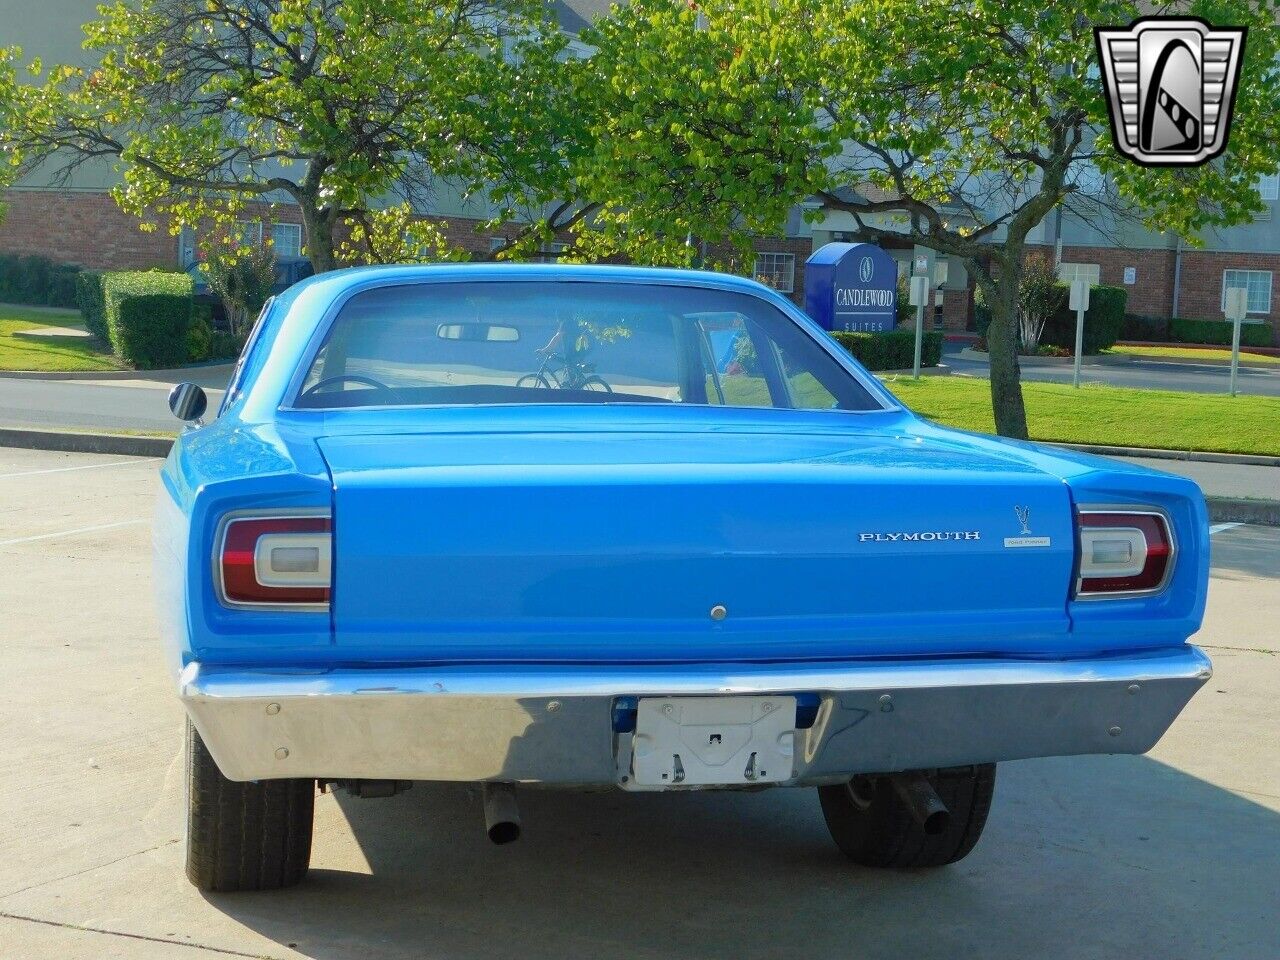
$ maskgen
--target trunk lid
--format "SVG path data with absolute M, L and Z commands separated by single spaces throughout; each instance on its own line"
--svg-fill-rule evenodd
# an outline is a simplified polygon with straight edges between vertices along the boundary
M 639 432 L 549 432 L 327 436 L 318 441 L 333 478 L 335 559 L 332 613 L 336 646 L 354 659 L 585 661 L 719 661 L 1058 651 L 1069 629 L 1066 607 L 1074 560 L 1072 507 L 1066 485 L 1021 460 L 938 439 L 854 433 Z

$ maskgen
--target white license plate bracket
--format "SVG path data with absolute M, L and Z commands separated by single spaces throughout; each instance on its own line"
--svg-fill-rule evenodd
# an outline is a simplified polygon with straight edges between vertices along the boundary
M 663 787 L 717 786 L 777 783 L 792 777 L 796 704 L 795 696 L 737 696 L 642 698 L 638 701 L 636 726 L 632 744 L 632 776 L 636 786 Z

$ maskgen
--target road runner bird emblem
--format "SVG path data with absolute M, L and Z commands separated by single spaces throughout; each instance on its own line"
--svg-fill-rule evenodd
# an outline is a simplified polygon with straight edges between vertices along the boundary
M 1004 538 L 1004 547 L 1009 548 L 1036 547 L 1046 547 L 1051 545 L 1051 538 L 1034 536 L 1030 526 L 1030 506 L 1015 505 L 1013 509 L 1020 528 L 1020 536 Z
M 1119 152 L 1145 166 L 1188 166 L 1202 164 L 1222 153 L 1226 146 L 1247 28 L 1214 28 L 1198 18 L 1146 17 L 1136 21 L 1128 28 L 1096 28 L 1095 35 L 1104 86 L 1107 93 L 1113 139 Z
M 1029 526 L 1030 509 L 1026 506 L 1015 506 L 1014 511 L 1021 527 L 1021 535 L 1025 536 L 1029 536 L 1032 532 Z

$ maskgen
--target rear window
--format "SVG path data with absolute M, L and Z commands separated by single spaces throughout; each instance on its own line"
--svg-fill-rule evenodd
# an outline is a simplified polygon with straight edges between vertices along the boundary
M 373 289 L 352 297 L 337 316 L 294 402 L 300 408 L 507 403 L 666 403 L 810 409 L 877 410 L 881 405 L 801 327 L 770 304 L 747 294 L 671 286 L 566 282 L 429 283 Z

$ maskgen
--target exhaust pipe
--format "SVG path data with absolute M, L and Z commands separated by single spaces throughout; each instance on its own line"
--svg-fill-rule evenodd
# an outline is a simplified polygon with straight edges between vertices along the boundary
M 483 782 L 482 787 L 482 796 L 487 835 L 492 842 L 499 845 L 513 842 L 519 838 L 521 830 L 521 822 L 513 784 L 502 782 Z
M 951 815 L 930 781 L 924 774 L 917 772 L 896 775 L 890 778 L 895 789 L 907 806 L 914 820 L 923 827 L 926 834 L 935 836 L 942 834 L 948 829 Z

